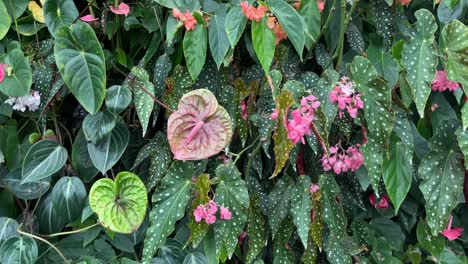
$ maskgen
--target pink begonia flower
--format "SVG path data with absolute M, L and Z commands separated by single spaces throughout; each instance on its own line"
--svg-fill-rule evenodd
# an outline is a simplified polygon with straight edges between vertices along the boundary
M 229 209 L 222 206 L 221 205 L 220 214 L 220 218 L 226 220 L 230 220 L 232 218 L 232 214 L 229 210 Z
M 444 70 L 441 70 L 437 71 L 436 76 L 433 82 L 432 83 L 432 90 L 435 91 L 443 92 L 447 90 L 453 92 L 459 88 L 459 84 L 457 82 L 453 82 L 447 79 L 447 76 L 445 71 Z
M 206 211 L 203 205 L 198 205 L 194 212 L 195 221 L 198 222 L 199 222 L 207 216 Z
M 320 189 L 319 185 L 315 184 L 312 183 L 309 188 L 309 192 L 312 194 L 319 190 Z
M 110 7 L 111 12 L 118 15 L 123 15 L 128 16 L 128 15 L 130 12 L 130 7 L 128 5 L 123 2 L 121 2 L 118 8 L 115 8 L 113 5 L 111 6 Z
M 212 215 L 207 215 L 205 218 L 205 220 L 206 224 L 210 224 L 208 225 L 215 223 L 216 221 L 216 216 Z
M 333 172 L 336 174 L 349 171 L 349 170 L 354 171 L 358 170 L 364 163 L 364 157 L 362 153 L 358 148 L 361 145 L 351 146 L 345 150 L 338 144 L 329 148 L 329 153 L 324 154 L 320 161 L 322 162 L 322 167 L 324 171 L 329 171 L 333 169 Z
M 458 238 L 464 230 L 463 228 L 459 227 L 451 228 L 453 217 L 454 216 L 450 215 L 447 228 L 441 232 L 441 234 L 451 241 L 452 241 Z
M 175 8 L 172 11 L 172 13 L 173 17 L 182 21 L 187 31 L 196 29 L 195 28 L 196 23 L 197 25 L 197 21 L 188 9 L 187 9 L 185 13 L 182 13 L 179 9 Z
M 388 208 L 389 205 L 388 200 L 388 196 L 386 194 L 382 196 L 382 197 L 377 205 L 376 204 L 376 199 L 374 194 L 370 194 L 369 197 L 369 201 L 374 208 L 384 209 Z
M 263 17 L 264 16 L 266 11 L 266 7 L 262 5 L 259 5 L 257 8 L 252 5 L 249 4 L 248 1 L 242 1 L 240 4 L 242 11 L 246 17 L 250 20 L 258 22 L 260 22 Z
M 208 202 L 207 209 L 208 214 L 215 214 L 217 211 L 217 203 L 211 200 Z
M 271 115 L 271 119 L 276 120 L 278 117 L 279 111 L 280 110 L 276 108 L 276 110 L 275 108 Z
M 86 15 L 82 17 L 80 17 L 80 20 L 86 22 L 93 22 L 99 20 L 99 18 L 94 18 L 91 14 L 87 14 L 89 15 Z
M 349 77 L 343 76 L 333 90 L 330 92 L 329 97 L 332 102 L 337 103 L 338 109 L 339 118 L 342 119 L 343 115 L 345 109 L 352 118 L 356 118 L 358 113 L 359 108 L 363 110 L 364 104 L 361 98 L 361 94 L 356 93 L 354 87 L 354 83 L 347 78 Z
M 5 67 L 6 69 L 8 65 L 4 64 L 0 64 L 0 82 L 3 82 L 5 75 Z
M 301 104 L 300 108 L 293 110 L 291 114 L 292 119 L 288 121 L 285 115 L 285 125 L 287 129 L 288 133 L 288 137 L 292 143 L 296 144 L 300 141 L 305 145 L 305 135 L 311 135 L 310 127 L 312 122 L 315 118 L 315 110 L 320 106 L 320 102 L 316 100 L 314 96 L 310 95 L 301 99 Z

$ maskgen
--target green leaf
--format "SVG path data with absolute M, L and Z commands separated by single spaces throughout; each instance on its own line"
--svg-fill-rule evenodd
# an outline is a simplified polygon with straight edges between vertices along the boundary
M 127 80 L 125 85 L 130 85 L 130 86 L 134 92 L 134 101 L 137 112 L 138 117 L 142 126 L 143 136 L 146 134 L 149 122 L 154 106 L 154 101 L 152 97 L 145 92 L 142 88 Z M 154 96 L 154 86 L 149 80 L 149 75 L 143 67 L 137 66 L 132 69 L 131 73 L 135 76 L 134 82 L 135 81 L 141 86 L 145 88 L 147 92 Z
M 143 261 L 149 261 L 160 247 L 164 245 L 167 237 L 174 231 L 176 222 L 184 216 L 186 207 L 192 195 L 192 178 L 195 172 L 193 163 L 187 162 L 175 161 L 161 182 L 161 185 L 156 189 L 152 199 L 154 205 L 150 213 L 150 225 L 147 231 L 144 243 L 143 257 Z
M 67 222 L 67 223 L 77 219 L 80 216 L 84 206 L 87 193 L 84 185 L 80 179 L 76 177 L 61 177 L 54 186 L 52 193 L 52 201 L 54 209 L 57 210 L 58 215 Z
M 55 35 L 54 53 L 57 66 L 67 86 L 80 103 L 89 113 L 94 114 L 98 111 L 102 104 L 105 96 L 106 78 L 106 67 L 104 55 L 102 48 L 92 28 L 86 23 L 78 22 L 68 27 L 63 27 L 59 29 Z M 55 1 L 47 1 L 48 4 Z
M 1 92 L 8 96 L 12 96 L 16 97 L 28 95 L 32 84 L 32 73 L 31 68 L 29 62 L 22 52 L 20 48 L 15 47 L 7 52 L 6 56 L 3 60 L 3 63 L 8 65 L 8 67 L 11 67 L 11 74 L 5 74 L 4 79 L 0 84 L 0 92 Z
M 132 101 L 132 94 L 130 90 L 127 86 L 123 85 L 122 86 L 118 85 L 114 85 L 106 90 L 106 94 L 105 101 L 107 109 L 110 112 L 115 115 L 117 115 L 124 111 Z
M 47 140 L 42 140 L 34 144 L 28 151 L 22 165 L 22 183 L 27 183 L 32 182 L 46 178 L 58 171 L 64 166 L 67 159 L 67 150 L 63 147 L 59 145 L 56 141 L 45 139 Z
M 297 11 L 304 21 L 307 26 L 307 30 L 305 33 L 305 45 L 307 49 L 311 48 L 313 43 L 316 41 L 320 34 L 321 24 L 321 16 L 319 8 L 318 10 L 317 0 L 312 0 L 310 1 L 300 1 L 300 5 Z
M 195 252 L 188 254 L 184 259 L 183 264 L 204 264 L 208 262 L 206 256 L 199 252 Z
M 164 102 L 172 109 L 178 109 L 178 104 L 183 95 L 191 91 L 193 83 L 187 68 L 177 65 L 174 69 L 171 77 L 166 79 L 167 86 L 171 89 L 165 93 Z
M 208 30 L 209 36 L 209 44 L 211 53 L 216 64 L 219 69 L 230 47 L 228 36 L 225 28 L 226 20 L 226 12 L 224 9 L 220 9 L 212 16 L 210 22 Z
M 371 220 L 369 224 L 369 228 L 374 230 L 377 236 L 383 238 L 388 241 L 392 250 L 398 251 L 402 251 L 405 244 L 406 237 L 398 223 L 393 221 L 390 219 L 383 217 L 379 217 Z
M 308 239 L 311 220 L 311 211 L 312 207 L 311 200 L 311 196 L 309 190 L 311 183 L 310 177 L 306 175 L 299 177 L 292 191 L 291 196 L 291 201 L 290 212 L 292 216 L 292 219 L 297 228 L 297 232 L 305 248 L 307 248 L 308 244 Z
M 446 65 L 447 76 L 450 80 L 461 83 L 465 89 L 465 94 L 468 86 L 468 65 L 466 61 L 466 57 L 468 56 L 468 31 L 467 26 L 455 19 L 444 27 L 442 31 L 442 38 L 445 45 L 444 49 L 448 56 L 447 58 Z
M 183 42 L 183 49 L 186 62 L 192 80 L 196 80 L 202 69 L 205 63 L 207 50 L 207 35 L 206 28 L 202 25 L 196 25 L 194 30 L 186 31 Z
M 413 34 L 410 37 L 410 41 L 404 45 L 402 63 L 408 73 L 407 80 L 411 88 L 419 115 L 424 118 L 425 105 L 431 91 L 431 85 L 436 73 L 436 68 L 438 63 L 437 56 L 437 50 L 434 44 L 434 34 L 437 30 L 437 25 L 433 16 L 428 10 L 422 9 L 415 12 L 415 14 L 417 21 L 414 25 L 415 29 Z
M 152 189 L 158 184 L 169 168 L 173 157 L 169 144 L 165 135 L 161 134 L 163 139 L 161 140 L 159 145 L 156 149 L 155 155 L 151 157 L 149 171 L 150 177 L 148 180 L 148 189 Z
M 395 17 L 394 13 L 390 7 L 382 0 L 377 1 L 371 1 L 371 9 L 376 28 L 376 33 L 383 37 L 384 43 L 384 49 L 387 50 L 391 46 L 394 32 L 394 25 L 393 27 Z
M 420 189 L 424 196 L 426 202 L 427 222 L 434 236 L 445 229 L 448 220 L 451 212 L 458 203 L 461 194 L 463 189 L 464 174 L 464 170 L 460 162 L 460 155 L 457 151 L 458 147 L 455 135 L 455 132 L 458 127 L 457 121 L 451 119 L 441 121 L 434 136 L 429 141 L 431 151 L 424 156 L 419 167 L 419 173 L 423 180 L 420 186 Z
M 281 224 L 280 228 L 278 229 L 278 233 L 274 241 L 273 249 L 274 255 L 274 259 L 273 264 L 294 263 L 296 257 L 294 251 L 290 249 L 289 245 L 289 241 L 294 230 L 293 224 L 289 218 L 286 218 Z
M 41 199 L 41 202 L 37 210 L 37 220 L 39 224 L 39 230 L 41 234 L 50 234 L 58 232 L 63 228 L 66 223 L 55 208 L 52 199 L 52 193 L 49 193 L 46 197 Z M 79 213 L 81 214 L 81 210 Z
M 32 14 L 28 16 L 17 19 L 16 24 L 11 28 L 16 31 L 20 34 L 26 36 L 33 36 L 42 29 L 46 27 L 46 25 L 41 23 L 36 22 Z
M 76 137 L 72 147 L 72 162 L 73 168 L 77 173 L 80 178 L 85 182 L 89 182 L 98 174 L 99 170 L 95 168 L 88 152 L 87 143 L 85 136 L 82 129 L 80 129 Z
M 285 117 L 288 113 L 286 111 L 293 103 L 292 93 L 290 91 L 283 89 L 280 95 L 276 99 L 276 104 L 279 111 L 277 122 L 278 127 L 276 131 L 273 136 L 275 144 L 274 148 L 276 165 L 273 173 L 271 177 L 272 178 L 278 175 L 281 171 L 289 158 L 289 152 L 293 149 L 294 145 L 288 137 L 288 133 L 283 121 Z
M 397 213 L 400 206 L 404 200 L 411 186 L 412 178 L 412 169 L 410 161 L 412 156 L 408 157 L 406 154 L 406 146 L 400 141 L 395 141 L 390 143 L 389 155 L 387 159 L 386 156 L 383 162 L 383 177 L 387 192 L 395 208 L 395 214 Z
M 273 238 L 274 238 L 281 224 L 288 214 L 289 213 L 291 196 L 294 186 L 294 182 L 289 176 L 285 175 L 279 179 L 274 188 L 270 193 L 268 197 L 268 219 Z
M 208 230 L 209 226 L 205 221 L 196 222 L 194 217 L 192 217 L 198 205 L 203 205 L 209 202 L 210 198 L 209 196 L 210 188 L 210 178 L 209 174 L 203 174 L 198 176 L 196 182 L 196 196 L 193 200 L 190 212 L 189 222 L 189 226 L 191 233 L 191 240 L 194 248 L 196 248 L 201 241 L 202 241 L 206 234 Z
M 0 217 L 0 245 L 9 238 L 18 236 L 17 231 L 18 226 L 19 226 L 16 220 L 6 217 Z
M 266 74 L 268 75 L 270 71 L 270 67 L 274 57 L 276 45 L 275 47 L 275 36 L 273 30 L 270 29 L 267 24 L 267 17 L 263 17 L 260 22 L 253 21 L 251 30 L 253 47 L 254 47 L 256 55 Z
M 19 18 L 25 11 L 28 5 L 29 1 L 30 0 L 2 0 L 4 3 L 10 16 L 12 20 Z
M 45 194 L 49 190 L 50 186 L 50 176 L 41 179 L 35 180 L 31 182 L 23 183 L 22 180 L 21 168 L 17 168 L 8 173 L 5 178 L 2 179 L 4 185 L 17 197 L 21 199 L 28 200 L 33 200 L 38 198 Z
M 416 233 L 418 242 L 421 247 L 427 251 L 434 257 L 438 260 L 441 254 L 444 249 L 445 243 L 445 239 L 441 236 L 443 235 L 438 234 L 435 236 L 431 235 L 430 229 L 426 222 L 424 220 L 420 220 L 417 226 L 417 230 Z
M 106 136 L 114 129 L 116 122 L 114 115 L 109 112 L 105 111 L 100 111 L 93 115 L 89 114 L 85 117 L 82 125 L 82 129 L 85 136 L 88 142 L 95 144 L 100 141 Z
M 0 150 L 5 157 L 7 167 L 11 170 L 15 168 L 20 164 L 16 157 L 16 153 L 18 152 L 19 146 L 19 142 L 17 130 L 17 123 L 15 119 L 11 119 L 4 124 L 5 125 L 0 126 Z
M 228 39 L 230 44 L 232 48 L 234 48 L 241 37 L 243 33 L 246 26 L 248 20 L 242 12 L 242 10 L 240 6 L 233 6 L 229 11 L 226 17 L 225 27 Z
M 96 181 L 91 188 L 89 195 L 89 203 L 92 210 L 98 215 L 100 224 L 111 231 L 122 233 L 130 233 L 135 232 L 142 223 L 145 217 L 148 203 L 147 192 L 144 184 L 137 175 L 129 172 L 121 172 L 115 177 L 115 182 L 107 178 Z
M 7 9 L 3 1 L 0 1 L 0 40 L 4 38 L 8 32 L 12 21 Z
M 346 30 L 346 33 L 347 41 L 352 49 L 353 50 L 359 54 L 363 53 L 365 48 L 365 44 L 361 31 L 356 24 L 351 21 L 350 22 Z
M 122 122 L 118 122 L 112 132 L 106 136 L 100 141 L 95 144 L 88 142 L 87 147 L 91 160 L 94 165 L 100 172 L 104 174 L 116 164 L 119 160 L 126 148 L 128 144 L 129 140 L 129 132 L 126 126 Z
M 280 24 L 284 29 L 287 34 L 288 38 L 291 42 L 295 48 L 300 58 L 302 59 L 305 42 L 305 34 L 304 29 L 307 29 L 307 26 L 303 19 L 292 6 L 285 1 L 281 0 L 268 0 L 267 2 L 273 13 L 274 13 Z
M 248 263 L 252 263 L 262 251 L 267 243 L 268 236 L 266 230 L 266 222 L 260 208 L 260 201 L 257 195 L 250 202 L 247 233 L 249 238 L 248 251 L 247 250 L 246 261 Z
M 440 259 L 440 263 L 443 264 L 461 264 L 466 263 L 466 256 L 462 256 L 462 258 L 465 257 L 465 260 L 463 260 L 451 250 L 447 248 L 444 248 L 444 250 L 441 255 Z
M 313 91 L 315 96 L 317 96 L 317 100 L 321 103 L 320 107 L 325 115 L 325 128 L 327 133 L 330 132 L 331 126 L 335 117 L 337 112 L 337 108 L 335 103 L 331 102 L 329 94 L 332 91 L 339 79 L 339 75 L 336 71 L 331 69 L 328 69 L 323 72 L 322 76 L 317 84 L 317 88 Z
M 215 239 L 219 242 L 223 242 L 228 253 L 228 257 L 231 258 L 238 242 L 238 238 L 244 228 L 245 223 L 247 220 L 247 212 L 249 205 L 249 196 L 246 184 L 242 179 L 240 173 L 233 163 L 219 165 L 216 169 L 216 175 L 219 179 L 219 183 L 216 188 L 215 202 L 219 205 L 228 208 L 232 213 L 232 220 L 220 220 L 215 227 Z M 219 248 L 217 245 L 217 251 L 219 256 Z
M 396 61 L 390 53 L 385 51 L 382 42 L 379 38 L 372 38 L 369 46 L 366 51 L 366 58 L 368 58 L 376 69 L 379 75 L 383 76 L 383 77 L 388 83 L 391 89 L 395 86 L 398 81 L 399 73 L 399 67 Z
M 43 7 L 44 17 L 45 21 L 51 35 L 55 38 L 60 35 L 59 31 L 62 27 L 66 27 L 71 25 L 78 17 L 79 13 L 75 5 L 73 0 L 46 0 Z
M 468 131 L 466 130 L 462 131 L 460 131 L 457 133 L 457 137 L 459 144 L 460 147 L 466 160 L 468 160 Z M 465 162 L 465 168 L 468 169 L 468 162 Z
M 12 237 L 5 241 L 0 247 L 0 263 L 17 264 L 34 264 L 38 257 L 38 248 L 36 242 L 30 237 L 23 236 L 21 237 Z

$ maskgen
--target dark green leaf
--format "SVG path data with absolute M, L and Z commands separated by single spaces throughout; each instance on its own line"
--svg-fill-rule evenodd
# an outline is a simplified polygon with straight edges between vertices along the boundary
M 226 11 L 223 9 L 221 9 L 212 16 L 210 22 L 208 30 L 209 36 L 209 44 L 211 53 L 216 64 L 219 69 L 230 47 L 228 36 L 225 28 L 226 20 Z
M 5 241 L 10 238 L 13 237 L 18 236 L 17 231 L 18 226 L 19 226 L 16 220 L 6 217 L 0 217 L 0 245 Z
M 28 200 L 33 200 L 38 198 L 43 195 L 49 190 L 50 186 L 50 176 L 40 179 L 32 181 L 33 182 L 22 183 L 21 172 L 21 168 L 17 168 L 6 175 L 6 177 L 2 179 L 4 185 L 17 197 L 21 199 Z
M 308 239 L 311 220 L 311 208 L 312 210 L 311 196 L 309 190 L 311 184 L 310 177 L 306 175 L 299 177 L 292 191 L 291 195 L 291 199 L 290 212 L 292 216 L 292 219 L 297 228 L 297 232 L 305 248 L 307 248 L 308 244 Z
M 52 200 L 53 206 L 59 216 L 68 223 L 76 219 L 81 216 L 81 212 L 84 206 L 85 200 L 87 195 L 86 190 L 84 185 L 80 179 L 76 177 L 61 177 L 54 186 L 52 193 Z
M 88 114 L 84 120 L 82 125 L 82 129 L 87 141 L 96 144 L 104 138 L 114 129 L 116 122 L 115 117 L 110 112 L 104 111 L 100 111 L 93 115 Z
M 417 226 L 417 233 L 416 231 L 418 242 L 422 248 L 426 250 L 434 257 L 438 259 L 444 249 L 445 243 L 445 239 L 441 236 L 443 235 L 436 234 L 438 235 L 434 237 L 431 233 L 429 227 L 425 221 L 424 220 L 420 220 Z
M 234 6 L 234 7 L 230 9 L 226 17 L 225 29 L 226 29 L 227 36 L 229 40 L 231 47 L 234 48 L 239 40 L 243 33 L 247 23 L 247 19 L 244 14 L 243 14 L 241 9 L 240 6 Z
M 285 175 L 279 179 L 275 186 L 275 187 L 269 195 L 269 200 L 268 219 L 272 234 L 274 238 L 281 224 L 288 214 L 289 212 L 291 195 L 294 187 L 294 181 L 290 177 Z
M 207 35 L 206 28 L 202 25 L 196 25 L 194 30 L 187 31 L 184 38 L 183 43 L 183 49 L 186 62 L 192 80 L 196 80 L 198 76 L 203 68 L 206 59 L 207 43 Z
M 445 45 L 445 51 L 448 55 L 446 65 L 447 76 L 450 80 L 461 83 L 465 88 L 468 87 L 468 66 L 465 59 L 468 54 L 468 29 L 464 24 L 457 20 L 453 20 L 453 21 L 445 26 L 442 31 L 442 38 Z
M 273 30 L 268 27 L 267 22 L 267 17 L 263 17 L 260 22 L 253 21 L 251 30 L 253 47 L 254 47 L 256 55 L 266 74 L 269 74 L 270 70 L 271 63 L 272 63 L 275 52 L 275 36 Z
M 39 225 L 39 230 L 41 234 L 50 234 L 58 232 L 63 228 L 66 223 L 62 217 L 58 213 L 54 206 L 52 199 L 52 193 L 49 193 L 46 197 L 42 199 L 40 204 L 37 210 L 37 217 Z
M 75 20 L 80 15 L 75 5 L 73 0 L 47 0 L 44 4 L 43 9 L 45 21 L 50 33 L 55 37 L 61 34 L 58 33 L 59 29 L 65 26 L 70 26 Z M 81 44 L 84 45 L 84 43 Z
M 112 114 L 117 115 L 121 113 L 121 112 L 125 110 L 132 100 L 132 94 L 128 87 L 124 86 L 115 85 L 107 89 L 106 94 L 105 101 L 107 108 Z
M 317 0 L 313 0 L 309 1 L 300 1 L 300 5 L 297 11 L 301 16 L 307 26 L 307 30 L 305 33 L 305 45 L 307 49 L 310 49 L 312 45 L 317 39 L 319 37 L 321 26 L 321 16 L 319 8 L 318 10 L 318 5 Z
M 7 264 L 34 264 L 38 257 L 38 248 L 36 242 L 30 237 L 23 236 L 21 237 L 12 237 L 5 241 L 0 247 L 0 262 Z

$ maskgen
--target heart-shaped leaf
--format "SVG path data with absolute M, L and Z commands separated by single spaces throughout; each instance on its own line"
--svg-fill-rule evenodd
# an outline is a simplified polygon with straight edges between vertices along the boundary
M 52 200 L 54 209 L 56 209 L 60 217 L 66 221 L 67 223 L 72 221 L 79 217 L 81 214 L 85 201 L 87 195 L 86 190 L 84 185 L 80 179 L 76 177 L 62 177 L 57 182 L 54 187 L 52 191 Z
M 58 171 L 64 166 L 68 156 L 67 151 L 64 147 L 60 146 L 56 141 L 45 139 L 47 140 L 42 140 L 34 144 L 28 151 L 24 159 L 22 166 L 22 183 L 32 182 L 46 178 Z
M 4 2 L 6 6 L 7 10 L 9 14 L 12 19 L 16 19 L 20 17 L 25 11 L 27 7 L 30 0 L 4 0 L 1 2 Z
M 43 10 L 45 21 L 50 33 L 55 37 L 59 29 L 65 26 L 71 25 L 79 15 L 79 13 L 75 5 L 73 0 L 46 0 L 43 6 Z
M 174 159 L 183 160 L 201 160 L 213 156 L 225 148 L 229 143 L 231 138 L 232 132 L 231 120 L 229 115 L 223 107 L 219 106 L 215 96 L 209 90 L 203 89 L 198 89 L 184 95 L 180 101 L 178 106 L 178 110 L 169 117 L 168 124 L 167 135 L 171 149 L 174 154 Z
M 148 201 L 146 188 L 138 176 L 129 172 L 121 172 L 115 177 L 115 182 L 108 178 L 99 180 L 94 183 L 89 194 L 89 203 L 92 210 L 98 215 L 100 224 L 105 227 L 115 232 L 124 233 L 131 233 L 136 231 L 145 218 Z
M 107 89 L 106 94 L 105 101 L 107 108 L 112 114 L 117 115 L 124 111 L 131 102 L 132 100 L 132 94 L 130 90 L 127 86 L 121 85 L 123 86 L 115 85 Z
M 0 245 L 5 241 L 10 238 L 16 236 L 17 236 L 17 229 L 19 225 L 18 224 L 16 220 L 6 217 L 0 217 Z
M 23 264 L 34 264 L 38 257 L 38 248 L 36 242 L 30 237 L 23 236 L 21 237 L 12 237 L 7 240 L 1 245 L 0 250 L 0 263 Z
M 116 122 L 114 115 L 109 112 L 105 111 L 101 111 L 93 115 L 87 115 L 83 122 L 82 126 L 84 134 L 87 140 L 92 142 L 94 144 L 101 140 L 112 131 L 115 126 Z
M 99 171 L 94 165 L 89 154 L 87 146 L 87 142 L 84 134 L 82 128 L 78 133 L 73 144 L 72 149 L 72 160 L 73 168 L 77 173 L 80 178 L 85 182 L 89 182 L 96 176 Z
M 2 82 L 0 82 L 0 92 L 4 93 L 5 95 L 18 97 L 27 95 L 29 93 L 32 82 L 32 71 L 29 62 L 19 47 L 15 46 L 20 44 L 14 42 L 9 44 L 9 48 L 12 47 L 14 48 L 8 50 L 7 56 L 3 59 L 3 63 L 7 65 L 11 70 L 11 74 L 5 74 L 4 78 Z
M 94 114 L 98 111 L 102 104 L 105 96 L 106 78 L 106 68 L 104 54 L 101 46 L 92 28 L 86 23 L 79 22 L 69 27 L 63 27 L 58 30 L 55 37 L 54 53 L 57 65 L 64 80 L 70 90 L 80 103 L 89 113 Z M 55 1 L 47 1 L 47 3 Z
M 33 182 L 22 183 L 21 172 L 21 168 L 17 168 L 9 173 L 4 179 L 2 179 L 4 185 L 17 197 L 21 199 L 28 200 L 33 200 L 38 198 L 43 195 L 49 190 L 50 186 L 50 180 L 51 180 L 50 176 L 40 179 L 32 181 Z
M 8 13 L 7 9 L 3 1 L 0 1 L 0 40 L 3 39 L 9 30 L 11 23 L 11 18 Z
M 50 234 L 58 232 L 63 228 L 66 223 L 62 217 L 60 217 L 59 212 L 55 208 L 52 199 L 52 193 L 49 193 L 46 197 L 41 199 L 41 202 L 37 210 L 37 220 L 39 224 L 39 230 L 41 234 Z

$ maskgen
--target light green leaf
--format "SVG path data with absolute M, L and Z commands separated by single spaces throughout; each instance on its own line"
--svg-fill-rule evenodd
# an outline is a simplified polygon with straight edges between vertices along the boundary
M 462 258 L 465 257 L 465 260 L 463 260 L 451 250 L 448 248 L 444 248 L 440 258 L 440 263 L 443 264 L 462 264 L 466 263 L 466 256 L 462 256 Z
M 209 44 L 211 53 L 216 64 L 219 69 L 230 47 L 228 36 L 225 28 L 226 18 L 226 12 L 224 9 L 220 9 L 212 16 L 210 22 L 208 30 L 209 36 Z
M 292 191 L 291 195 L 291 199 L 290 212 L 292 216 L 292 219 L 297 228 L 297 232 L 305 248 L 307 248 L 308 244 L 308 239 L 311 220 L 311 211 L 312 207 L 311 200 L 311 196 L 309 190 L 311 183 L 310 177 L 306 175 L 299 177 Z
M 4 3 L 10 16 L 12 20 L 16 19 L 23 15 L 28 5 L 29 1 L 30 0 L 2 0 Z
M 17 231 L 18 226 L 19 226 L 16 220 L 6 217 L 0 217 L 0 245 L 5 241 L 10 238 L 13 237 L 18 236 Z
M 447 76 L 450 80 L 461 83 L 465 89 L 465 94 L 468 87 L 468 63 L 466 62 L 466 58 L 468 55 L 468 28 L 464 24 L 459 21 L 455 19 L 444 27 L 442 31 L 442 38 L 445 45 L 444 49 L 448 56 L 447 58 L 446 65 Z
M 310 1 L 300 1 L 300 5 L 297 11 L 304 21 L 307 26 L 307 30 L 305 33 L 305 45 L 307 49 L 310 49 L 319 36 L 321 27 L 321 16 L 319 8 L 318 10 L 317 0 L 312 0 Z
M 186 62 L 192 80 L 196 80 L 202 69 L 205 63 L 207 50 L 207 35 L 206 28 L 202 25 L 196 25 L 194 30 L 186 31 L 183 42 L 183 49 Z
M 3 39 L 8 32 L 12 21 L 7 9 L 3 1 L 0 1 L 0 40 Z
M 410 37 L 410 41 L 404 45 L 402 63 L 408 73 L 407 80 L 412 90 L 414 97 L 414 101 L 421 119 L 424 115 L 425 105 L 431 91 L 431 83 L 435 77 L 437 64 L 438 64 L 437 55 L 437 50 L 434 44 L 434 34 L 437 30 L 437 25 L 433 16 L 432 13 L 424 9 L 419 9 L 415 14 L 417 21 L 414 25 L 415 29 L 413 34 Z
M 0 84 L 0 92 L 4 93 L 5 95 L 18 97 L 28 95 L 31 87 L 32 81 L 32 73 L 31 68 L 29 62 L 21 50 L 15 46 L 15 48 L 9 49 L 4 59 L 3 60 L 3 64 L 7 64 L 11 69 L 11 74 L 8 74 L 8 69 L 5 73 L 4 80 Z M 13 46 L 18 42 L 14 42 L 9 46 Z
M 427 222 L 434 236 L 445 229 L 447 222 L 452 211 L 458 203 L 461 194 L 463 189 L 464 174 L 464 170 L 459 161 L 461 155 L 457 152 L 458 148 L 455 132 L 458 127 L 457 121 L 451 119 L 440 121 L 436 132 L 429 142 L 431 151 L 424 156 L 419 167 L 419 173 L 423 180 L 420 186 L 420 189 L 426 201 Z
M 138 117 L 142 126 L 143 136 L 146 134 L 149 122 L 154 106 L 154 102 L 153 98 L 144 91 L 140 86 L 142 86 L 149 93 L 154 96 L 154 86 L 149 80 L 149 75 L 143 67 L 137 66 L 131 70 L 132 75 L 135 76 L 134 81 L 141 85 L 139 86 L 127 80 L 123 86 L 129 85 L 134 92 L 134 101 L 137 112 Z
M 240 173 L 233 163 L 219 165 L 216 169 L 216 175 L 219 179 L 219 183 L 216 188 L 215 202 L 219 205 L 228 208 L 232 213 L 232 220 L 220 220 L 215 227 L 215 239 L 220 242 L 223 242 L 230 259 L 238 242 L 238 238 L 242 231 L 247 220 L 247 212 L 249 205 L 249 196 L 246 184 L 242 179 Z M 217 248 L 218 256 L 220 249 L 217 242 Z
M 67 159 L 67 152 L 65 148 L 61 146 L 55 141 L 46 139 L 39 141 L 32 146 L 28 151 L 22 165 L 22 183 L 32 182 L 46 178 L 58 171 L 63 167 Z
M 272 234 L 273 238 L 274 238 L 281 224 L 288 214 L 289 212 L 291 195 L 294 187 L 294 182 L 289 176 L 285 175 L 279 179 L 274 188 L 270 193 L 268 197 L 268 219 Z
M 91 188 L 89 195 L 89 203 L 92 210 L 98 215 L 100 224 L 111 231 L 122 233 L 131 233 L 136 231 L 143 221 L 145 217 L 148 203 L 147 192 L 144 184 L 137 175 L 129 172 L 121 172 L 115 177 L 115 182 L 107 178 L 96 181 Z
M 192 178 L 195 172 L 193 163 L 187 162 L 178 161 L 174 162 L 154 194 L 152 200 L 154 204 L 153 208 L 150 213 L 150 225 L 147 231 L 144 243 L 143 257 L 143 261 L 149 261 L 160 247 L 164 245 L 167 237 L 174 231 L 176 222 L 184 216 L 186 208 L 192 195 L 193 186 L 192 185 Z
M 247 23 L 247 19 L 244 14 L 243 14 L 241 9 L 240 6 L 233 6 L 229 11 L 226 17 L 225 27 L 226 29 L 227 36 L 229 40 L 231 47 L 234 48 L 241 37 L 243 33 Z
M 295 48 L 300 58 L 303 56 L 303 51 L 305 43 L 305 34 L 304 30 L 308 28 L 304 20 L 290 4 L 285 1 L 281 0 L 268 0 L 267 2 L 270 7 L 272 12 L 274 13 L 280 24 L 284 29 L 287 34 L 288 38 L 291 42 Z
M 80 103 L 89 113 L 94 114 L 98 111 L 102 104 L 105 96 L 106 78 L 106 67 L 104 55 L 102 48 L 92 28 L 86 23 L 78 22 L 69 27 L 63 27 L 59 29 L 55 35 L 54 53 L 57 66 L 67 86 Z M 54 1 L 46 1 L 49 3 Z
M 107 89 L 106 94 L 105 100 L 106 106 L 109 111 L 110 112 L 115 115 L 119 114 L 126 109 L 131 102 L 132 100 L 132 94 L 130 90 L 127 86 L 123 85 L 122 86 L 116 85 L 113 86 Z
M 100 111 L 93 115 L 89 114 L 85 118 L 82 125 L 82 129 L 87 141 L 96 144 L 100 141 L 106 136 L 114 129 L 116 122 L 115 117 L 110 112 L 104 111 Z
M 286 111 L 293 103 L 292 93 L 289 91 L 284 89 L 281 93 L 276 99 L 276 104 L 279 111 L 277 122 L 278 127 L 276 131 L 273 136 L 275 144 L 274 148 L 276 165 L 273 173 L 271 178 L 276 177 L 281 171 L 289 158 L 289 152 L 293 149 L 294 145 L 288 137 L 288 133 L 283 121 L 287 113 Z
M 0 263 L 17 264 L 34 264 L 38 257 L 38 248 L 36 242 L 30 237 L 23 236 L 21 237 L 12 237 L 7 240 L 1 245 L 0 250 Z
M 94 165 L 88 152 L 87 143 L 85 136 L 82 129 L 80 129 L 76 137 L 72 147 L 72 162 L 73 168 L 77 173 L 80 178 L 85 182 L 89 182 L 96 176 L 99 171 Z
M 421 219 L 418 224 L 417 227 L 416 235 L 417 235 L 418 242 L 422 248 L 429 252 L 432 256 L 438 259 L 444 249 L 445 243 L 445 239 L 441 236 L 443 235 L 438 234 L 435 236 L 432 235 L 430 231 L 429 227 L 425 221 Z
M 251 30 L 253 47 L 254 47 L 256 55 L 266 74 L 269 74 L 270 70 L 271 63 L 272 63 L 275 52 L 275 36 L 273 30 L 270 29 L 267 24 L 267 17 L 263 17 L 260 22 L 253 21 Z
M 118 122 L 112 132 L 106 136 L 100 141 L 95 144 L 89 142 L 87 145 L 88 152 L 92 161 L 94 165 L 100 172 L 104 174 L 116 164 L 119 160 L 126 148 L 128 144 L 129 140 L 129 132 L 126 126 L 122 123 Z
M 76 219 L 80 216 L 84 206 L 87 193 L 84 185 L 80 179 L 76 177 L 61 177 L 54 186 L 52 193 L 52 200 L 53 206 L 59 216 L 63 219 L 68 223 Z
M 56 38 L 59 34 L 59 29 L 69 26 L 79 17 L 79 13 L 75 5 L 73 0 L 46 0 L 43 7 L 44 17 L 45 21 L 51 35 Z M 81 44 L 84 45 L 84 43 Z

